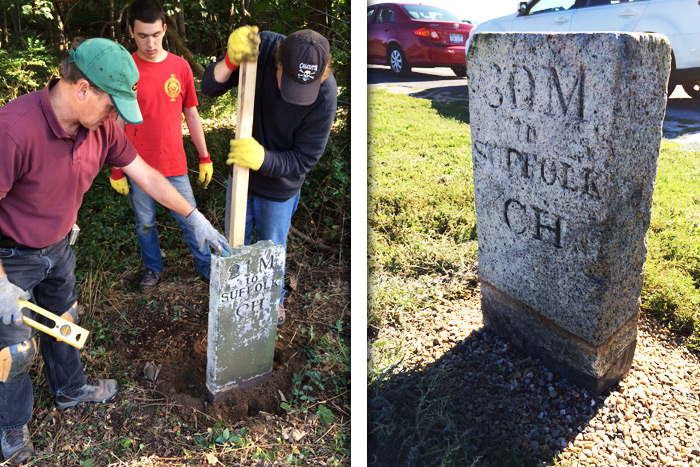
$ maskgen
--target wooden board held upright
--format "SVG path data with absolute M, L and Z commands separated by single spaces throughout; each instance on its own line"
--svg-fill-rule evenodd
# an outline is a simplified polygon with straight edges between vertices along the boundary
M 233 248 L 244 244 L 247 197 L 249 174 L 249 168 L 233 165 L 229 182 L 232 188 L 231 193 L 231 198 L 226 201 L 230 203 L 229 238 L 229 243 Z M 256 74 L 257 67 L 255 63 L 242 62 L 239 72 L 238 101 L 237 113 L 238 119 L 235 134 L 235 139 L 247 138 L 252 136 L 252 132 L 254 109 Z

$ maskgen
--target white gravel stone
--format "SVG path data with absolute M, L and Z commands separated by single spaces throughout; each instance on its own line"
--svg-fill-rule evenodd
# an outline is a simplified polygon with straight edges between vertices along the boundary
M 548 465 L 569 460 L 574 462 L 571 466 L 641 466 L 676 465 L 700 467 L 700 364 L 700 359 L 687 349 L 683 340 L 645 314 L 640 315 L 637 349 L 631 370 L 612 391 L 594 397 L 561 377 L 553 375 L 535 359 L 520 354 L 495 335 L 484 330 L 479 307 L 479 296 L 460 301 L 449 313 L 436 314 L 432 329 L 441 329 L 442 321 L 451 320 L 461 323 L 459 332 L 467 337 L 458 343 L 441 341 L 430 348 L 427 356 L 409 352 L 396 372 L 403 372 L 410 368 L 446 368 L 443 381 L 451 396 L 451 411 L 460 415 L 477 434 L 478 450 L 507 446 L 518 448 L 524 458 Z M 660 376 L 676 371 L 680 381 L 671 385 L 660 383 Z M 433 337 L 418 329 L 415 339 Z M 509 388 L 515 377 L 520 382 L 511 392 Z M 524 377 L 531 379 L 531 385 L 521 384 Z M 683 383 L 683 389 L 674 389 L 678 383 Z M 610 454 L 615 454 L 616 462 L 611 462 Z M 393 336 L 385 335 L 380 339 L 387 340 Z M 410 336 L 403 335 L 404 341 L 410 341 Z

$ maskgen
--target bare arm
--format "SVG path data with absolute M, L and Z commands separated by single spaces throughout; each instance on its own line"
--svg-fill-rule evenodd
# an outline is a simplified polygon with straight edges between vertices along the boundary
M 216 64 L 214 68 L 214 77 L 217 82 L 221 83 L 225 82 L 229 79 L 231 75 L 238 67 L 235 65 L 234 70 L 230 70 L 225 64 L 224 60 L 222 60 Z
M 138 154 L 135 159 L 128 165 L 122 168 L 126 175 L 156 201 L 167 208 L 173 210 L 186 217 L 196 208 L 186 201 L 164 176 L 155 169 L 148 165 Z
M 190 133 L 190 135 L 199 155 L 205 157 L 208 153 L 204 133 L 202 122 L 196 106 L 194 107 L 186 107 L 183 111 L 185 117 L 185 121 Z

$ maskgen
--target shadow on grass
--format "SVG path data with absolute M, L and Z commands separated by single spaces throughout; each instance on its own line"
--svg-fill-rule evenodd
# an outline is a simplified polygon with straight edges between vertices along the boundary
M 432 106 L 442 117 L 454 119 L 463 123 L 470 124 L 468 87 L 465 80 L 465 85 L 461 86 L 436 87 L 409 94 L 412 97 L 431 100 Z
M 518 467 L 554 464 L 553 459 L 563 448 L 573 443 L 574 439 L 597 413 L 598 404 L 583 403 L 572 410 L 566 403 L 571 397 L 591 401 L 591 396 L 580 397 L 583 392 L 565 379 L 551 373 L 536 360 L 515 350 L 501 338 L 483 328 L 473 332 L 432 363 L 424 367 L 381 377 L 370 384 L 368 394 L 368 464 L 374 466 L 441 466 L 454 465 L 500 467 Z

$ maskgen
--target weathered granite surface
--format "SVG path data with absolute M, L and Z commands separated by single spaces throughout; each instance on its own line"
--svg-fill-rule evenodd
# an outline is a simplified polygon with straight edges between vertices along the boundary
M 208 329 L 207 370 L 207 388 L 210 399 L 215 400 L 231 389 L 254 386 L 269 378 L 272 370 L 277 324 L 277 315 L 282 287 L 285 256 L 284 248 L 269 241 L 262 241 L 250 246 L 242 246 L 235 248 L 232 256 L 224 258 L 218 255 L 212 255 L 210 282 L 210 307 Z
M 646 243 L 666 99 L 666 85 L 670 69 L 670 45 L 664 36 L 648 34 L 600 33 L 546 34 L 532 33 L 476 33 L 467 56 L 480 277 L 485 324 L 508 337 L 520 347 L 597 393 L 626 373 L 634 353 Z

